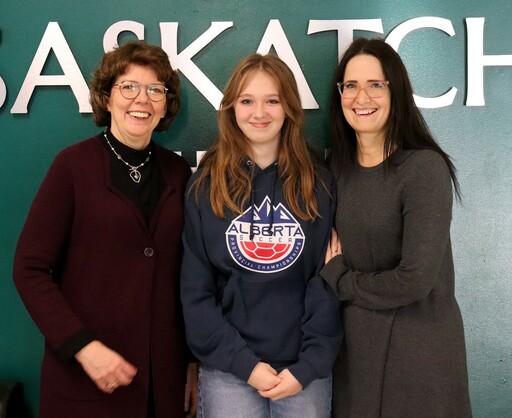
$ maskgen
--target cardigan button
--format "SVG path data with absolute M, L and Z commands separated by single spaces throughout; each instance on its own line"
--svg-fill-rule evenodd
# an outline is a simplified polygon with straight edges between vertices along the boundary
M 154 256 L 154 249 L 150 247 L 146 247 L 144 250 L 144 255 L 149 258 Z

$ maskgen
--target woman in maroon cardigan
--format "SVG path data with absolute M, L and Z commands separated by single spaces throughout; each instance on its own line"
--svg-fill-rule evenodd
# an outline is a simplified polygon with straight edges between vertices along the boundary
M 197 365 L 191 363 L 184 337 L 178 286 L 180 265 L 184 189 L 190 174 L 189 166 L 181 157 L 151 141 L 153 131 L 164 131 L 170 126 L 180 107 L 178 74 L 171 68 L 167 55 L 161 48 L 135 40 L 105 54 L 94 75 L 91 87 L 91 99 L 96 125 L 108 127 L 102 133 L 65 149 L 55 159 L 35 198 L 19 240 L 14 263 L 14 281 L 26 307 L 45 338 L 45 350 L 41 373 L 40 418 L 104 418 L 180 417 L 190 402 L 190 413 L 194 413 L 197 382 Z

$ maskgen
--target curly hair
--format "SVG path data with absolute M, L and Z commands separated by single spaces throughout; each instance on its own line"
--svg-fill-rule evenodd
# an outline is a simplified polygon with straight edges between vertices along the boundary
M 180 82 L 178 74 L 171 66 L 167 53 L 160 47 L 148 44 L 143 41 L 130 41 L 104 54 L 92 76 L 90 94 L 90 101 L 93 112 L 93 120 L 97 126 L 111 126 L 111 115 L 107 107 L 111 89 L 116 79 L 127 71 L 129 66 L 133 64 L 149 67 L 154 70 L 160 82 L 164 83 L 168 89 L 166 97 L 166 113 L 154 130 L 163 132 L 169 128 L 180 109 L 180 97 L 179 92 Z

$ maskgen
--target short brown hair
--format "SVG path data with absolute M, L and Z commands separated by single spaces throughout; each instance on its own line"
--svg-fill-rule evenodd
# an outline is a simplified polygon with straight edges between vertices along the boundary
M 143 41 L 130 41 L 109 52 L 105 53 L 92 76 L 90 94 L 90 101 L 93 112 L 93 119 L 97 126 L 110 126 L 111 120 L 111 115 L 107 107 L 109 95 L 116 78 L 126 72 L 128 67 L 132 64 L 150 67 L 156 72 L 159 81 L 163 82 L 168 89 L 166 97 L 167 104 L 165 116 L 160 121 L 155 130 L 164 131 L 169 128 L 180 108 L 180 97 L 179 93 L 180 81 L 177 72 L 172 68 L 167 54 L 161 47 L 150 45 Z

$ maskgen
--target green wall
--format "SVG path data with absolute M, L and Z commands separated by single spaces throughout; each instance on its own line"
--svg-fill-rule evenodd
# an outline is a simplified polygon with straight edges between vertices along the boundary
M 429 16 L 443 19 L 453 30 L 452 37 L 444 30 L 429 28 L 414 30 L 405 36 L 398 49 L 410 72 L 416 94 L 425 97 L 441 96 L 454 87 L 458 90 L 450 105 L 424 109 L 424 114 L 439 142 L 455 160 L 463 193 L 463 203 L 455 207 L 452 229 L 457 278 L 456 291 L 465 322 L 472 403 L 476 418 L 512 417 L 512 289 L 511 272 L 512 194 L 512 130 L 510 122 L 510 106 L 512 94 L 512 4 L 509 0 L 479 1 L 473 0 L 345 1 L 323 0 L 308 1 L 188 0 L 150 1 L 117 0 L 80 2 L 76 0 L 24 1 L 0 0 L 0 379 L 22 380 L 25 387 L 28 407 L 33 417 L 37 417 L 38 381 L 43 340 L 21 303 L 12 283 L 12 260 L 16 241 L 35 193 L 55 154 L 64 147 L 98 132 L 89 113 L 80 113 L 77 100 L 69 86 L 37 86 L 29 99 L 27 113 L 13 111 L 31 64 L 50 22 L 57 22 L 83 78 L 87 81 L 103 51 L 103 34 L 116 22 L 131 20 L 143 25 L 145 40 L 161 45 L 161 22 L 178 22 L 177 53 L 182 52 L 215 22 L 233 22 L 190 60 L 221 91 L 229 74 L 239 58 L 257 50 L 271 20 L 280 24 L 319 108 L 307 110 L 308 138 L 315 149 L 322 150 L 327 146 L 327 94 L 338 55 L 338 32 L 329 31 L 307 34 L 310 21 L 378 19 L 386 37 L 411 19 Z M 215 109 L 202 92 L 203 87 L 182 76 L 184 108 L 174 127 L 156 138 L 160 143 L 183 154 L 193 167 L 196 163 L 196 152 L 207 148 L 215 134 Z M 51 52 L 42 71 L 43 76 L 66 74 L 58 56 Z M 482 42 L 483 58 L 475 58 L 478 42 Z M 374 36 L 373 32 L 358 30 L 355 36 Z M 134 34 L 122 33 L 119 40 L 134 38 Z M 340 45 L 351 40 L 342 34 Z M 483 35 L 479 37 L 477 27 L 483 24 Z M 347 28 L 350 22 L 343 22 L 340 27 Z M 164 42 L 174 42 L 167 35 Z

